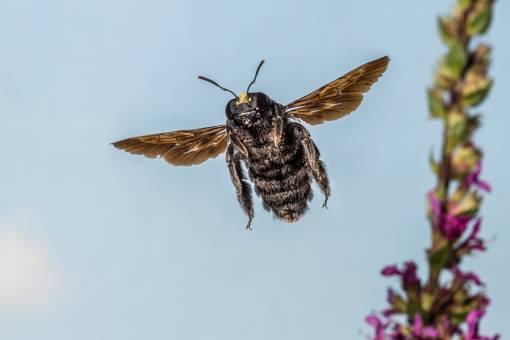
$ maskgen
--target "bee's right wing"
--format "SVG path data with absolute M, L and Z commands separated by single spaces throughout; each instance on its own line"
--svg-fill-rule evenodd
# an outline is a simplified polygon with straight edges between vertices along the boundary
M 299 99 L 288 104 L 285 108 L 290 117 L 301 119 L 310 124 L 314 125 L 341 118 L 353 111 L 360 105 L 364 95 L 379 78 L 386 69 L 390 59 L 386 56 L 370 62 L 358 67 L 337 79 L 325 85 L 313 92 Z
M 141 154 L 151 158 L 159 157 L 163 158 L 168 162 L 174 165 L 183 165 L 187 166 L 201 163 L 210 158 L 214 158 L 225 151 L 228 141 L 228 135 L 225 125 L 216 126 L 189 130 L 185 130 L 135 137 L 112 143 L 115 147 L 126 151 L 133 154 Z

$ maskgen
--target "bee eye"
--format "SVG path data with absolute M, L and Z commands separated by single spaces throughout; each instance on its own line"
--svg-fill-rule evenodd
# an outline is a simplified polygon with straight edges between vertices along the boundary
M 234 104 L 234 100 L 232 100 L 228 102 L 226 106 L 225 113 L 226 111 L 226 115 L 230 117 L 232 115 L 233 109 L 232 111 Z
M 255 96 L 257 106 L 256 107 L 257 110 L 261 110 L 264 111 L 270 105 L 269 101 L 270 102 L 269 98 L 264 94 L 262 93 L 256 93 Z

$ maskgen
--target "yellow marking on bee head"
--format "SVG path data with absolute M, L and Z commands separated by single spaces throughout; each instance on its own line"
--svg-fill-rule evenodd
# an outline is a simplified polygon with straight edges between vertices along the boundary
M 236 105 L 239 105 L 244 103 L 248 103 L 250 101 L 250 97 L 249 97 L 248 93 L 243 92 L 239 94 L 238 99 L 236 102 Z

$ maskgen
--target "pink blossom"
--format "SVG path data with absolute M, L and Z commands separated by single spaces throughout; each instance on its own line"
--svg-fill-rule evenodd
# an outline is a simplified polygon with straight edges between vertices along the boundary
M 478 286 L 482 286 L 483 284 L 478 275 L 472 272 L 463 272 L 457 267 L 459 266 L 452 267 L 452 271 L 456 278 L 458 278 L 466 282 L 471 282 Z
M 472 217 L 464 216 L 458 216 L 447 214 L 443 217 L 442 222 L 439 227 L 444 236 L 448 239 L 454 241 L 460 238 L 467 228 L 467 226 Z
M 451 241 L 455 241 L 461 237 L 466 230 L 470 221 L 473 219 L 473 216 L 460 216 L 452 214 L 448 212 L 442 214 L 440 203 L 433 189 L 428 195 L 432 213 L 434 223 L 439 229 L 446 238 Z
M 476 250 L 481 251 L 485 251 L 486 249 L 484 240 L 478 237 L 481 227 L 481 222 L 482 222 L 481 218 L 478 218 L 473 226 L 471 231 L 469 235 L 465 241 L 461 244 L 459 248 L 463 247 L 467 247 L 470 251 Z
M 468 315 L 466 319 L 467 327 L 467 332 L 465 335 L 465 340 L 495 340 L 499 339 L 499 334 L 492 337 L 481 336 L 478 334 L 479 330 L 479 324 L 481 319 L 484 315 L 486 311 L 480 310 L 472 310 Z
M 389 276 L 402 275 L 402 272 L 400 271 L 396 265 L 390 265 L 385 267 L 384 267 L 381 273 L 384 276 Z
M 411 261 L 407 261 L 404 265 L 403 269 L 400 269 L 395 265 L 386 266 L 380 273 L 384 276 L 401 276 L 402 284 L 403 288 L 406 290 L 420 284 L 420 281 L 416 273 L 417 267 L 415 263 Z
M 389 321 L 385 323 L 382 322 L 378 317 L 374 315 L 371 315 L 366 317 L 366 321 L 370 326 L 374 327 L 375 332 L 375 336 L 372 340 L 384 340 L 386 339 L 385 330 L 388 326 L 389 325 Z
M 491 192 L 492 189 L 490 184 L 486 181 L 482 180 L 479 178 L 482 170 L 482 163 L 478 162 L 475 167 L 475 170 L 471 173 L 466 176 L 463 182 L 464 185 L 468 186 L 473 185 L 480 189 L 480 190 L 488 192 Z
M 439 333 L 438 332 L 434 327 L 428 326 L 424 327 L 422 318 L 420 314 L 416 314 L 412 327 L 412 332 L 413 336 L 420 338 L 434 338 L 438 337 Z

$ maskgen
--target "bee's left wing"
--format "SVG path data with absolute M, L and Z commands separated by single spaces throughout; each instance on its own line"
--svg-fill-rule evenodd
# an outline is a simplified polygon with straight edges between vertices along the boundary
M 364 95 L 379 78 L 386 69 L 390 58 L 386 56 L 367 63 L 351 71 L 337 79 L 327 84 L 313 92 L 299 99 L 288 104 L 285 108 L 289 116 L 301 119 L 308 123 L 313 125 L 341 118 L 353 111 L 360 105 Z
M 159 157 L 163 158 L 168 162 L 174 165 L 183 165 L 187 166 L 201 163 L 210 158 L 214 158 L 225 151 L 228 141 L 228 134 L 224 125 L 188 130 L 184 130 L 158 134 L 135 137 L 112 143 L 115 147 L 124 150 L 133 154 L 141 154 L 151 158 Z

